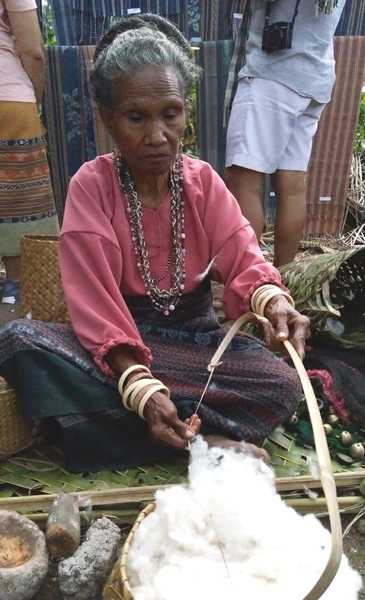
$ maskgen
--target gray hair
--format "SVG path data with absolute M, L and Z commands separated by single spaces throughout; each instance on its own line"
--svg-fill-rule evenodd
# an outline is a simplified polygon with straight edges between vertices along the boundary
M 160 31 L 149 26 L 144 26 L 137 29 L 128 30 L 116 36 L 112 43 L 102 50 L 97 57 L 91 73 L 91 82 L 95 99 L 100 108 L 113 108 L 113 82 L 122 77 L 133 75 L 138 70 L 147 66 L 155 66 L 172 67 L 182 81 L 184 94 L 186 97 L 194 82 L 198 79 L 201 69 L 195 63 L 175 42 Z

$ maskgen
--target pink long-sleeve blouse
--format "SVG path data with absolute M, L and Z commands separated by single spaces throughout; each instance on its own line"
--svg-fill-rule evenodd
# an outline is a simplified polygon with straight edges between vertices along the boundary
M 92 353 L 96 362 L 105 373 L 111 373 L 106 360 L 107 353 L 117 345 L 127 345 L 134 349 L 143 363 L 150 365 L 152 358 L 151 351 L 143 341 L 124 299 L 123 295 L 145 295 L 145 288 L 137 267 L 126 208 L 126 200 L 119 188 L 112 161 L 112 155 L 103 155 L 83 165 L 70 182 L 60 243 L 61 270 L 66 299 L 74 330 L 82 345 Z M 211 278 L 224 283 L 224 305 L 227 318 L 235 319 L 250 309 L 250 296 L 256 288 L 265 283 L 281 284 L 280 276 L 276 269 L 264 260 L 251 227 L 242 215 L 238 204 L 216 172 L 205 162 L 184 155 L 183 161 L 185 216 L 186 279 L 184 288 L 187 293 L 193 291 L 210 269 Z M 152 275 L 161 279 L 159 286 L 167 289 L 171 286 L 167 267 L 170 248 L 170 196 L 168 193 L 158 208 L 143 208 L 144 234 L 149 255 Z

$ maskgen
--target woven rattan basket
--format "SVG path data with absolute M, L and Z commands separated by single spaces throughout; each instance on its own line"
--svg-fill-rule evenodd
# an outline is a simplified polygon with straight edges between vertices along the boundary
M 28 315 L 37 320 L 63 323 L 69 321 L 66 304 L 64 297 L 59 266 L 59 240 L 57 236 L 26 235 L 22 240 L 21 261 L 21 313 L 23 317 Z
M 20 404 L 17 399 L 15 392 L 6 382 L 3 378 L 0 378 L 0 459 L 8 457 L 28 447 L 33 441 L 31 430 L 25 421 L 22 413 Z
M 122 552 L 120 557 L 116 563 L 110 576 L 104 588 L 103 595 L 103 600 L 133 600 L 133 598 L 128 580 L 127 571 L 127 566 L 129 549 L 135 534 L 141 523 L 155 508 L 155 504 L 151 503 L 143 510 L 142 510 L 132 528 L 124 544 Z

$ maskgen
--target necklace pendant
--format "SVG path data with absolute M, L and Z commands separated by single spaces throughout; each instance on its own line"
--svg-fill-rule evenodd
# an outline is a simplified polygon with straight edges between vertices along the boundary
M 170 312 L 169 313 L 169 309 L 165 309 L 163 312 L 163 313 L 165 316 L 169 316 Z

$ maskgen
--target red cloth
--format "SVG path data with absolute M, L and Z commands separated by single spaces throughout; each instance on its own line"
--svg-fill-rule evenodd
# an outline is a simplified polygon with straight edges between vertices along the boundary
M 333 378 L 330 372 L 324 369 L 313 369 L 307 371 L 309 377 L 319 379 L 322 385 L 325 394 L 327 399 L 331 405 L 335 412 L 342 422 L 346 424 L 350 422 L 350 418 L 347 410 L 344 398 L 341 395 L 335 388 Z
M 92 353 L 97 363 L 107 374 L 111 372 L 104 358 L 115 345 L 126 344 L 136 349 L 142 362 L 150 365 L 152 358 L 150 350 L 143 342 L 122 295 L 145 295 L 144 285 L 137 268 L 126 209 L 126 201 L 119 188 L 110 155 L 103 155 L 83 165 L 72 179 L 69 188 L 61 237 L 60 256 L 63 283 L 68 307 L 75 332 L 83 346 Z M 264 260 L 252 228 L 242 215 L 239 206 L 221 179 L 207 163 L 184 155 L 183 166 L 184 175 L 186 271 L 185 292 L 191 292 L 203 278 L 212 262 L 211 277 L 224 283 L 224 304 L 227 318 L 236 319 L 250 308 L 250 298 L 254 290 L 265 283 L 281 284 L 280 276 L 276 269 Z M 168 194 L 157 209 L 143 208 L 143 223 L 146 242 L 150 258 L 152 274 L 157 278 L 165 276 L 159 285 L 165 288 L 170 288 L 170 278 L 166 273 L 170 247 L 170 198 Z

